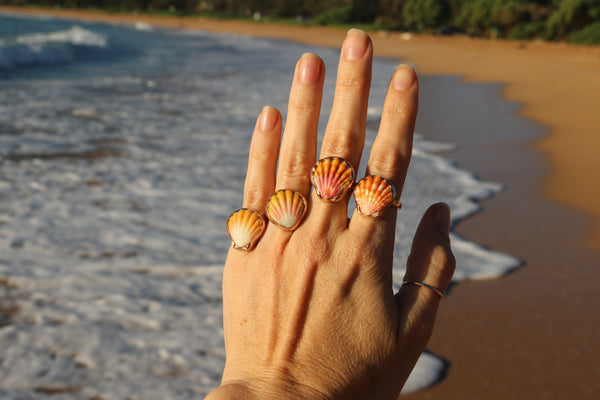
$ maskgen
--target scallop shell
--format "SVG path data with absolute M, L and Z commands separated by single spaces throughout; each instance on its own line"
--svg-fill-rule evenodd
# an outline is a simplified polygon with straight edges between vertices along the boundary
M 269 220 L 286 230 L 295 230 L 302 220 L 306 211 L 307 205 L 306 201 L 300 193 L 287 189 L 283 189 L 274 193 L 267 202 L 266 213 Z
M 367 176 L 359 181 L 354 190 L 354 195 L 357 206 L 357 211 L 361 214 L 368 216 L 376 217 L 382 214 L 385 208 L 392 204 L 396 196 L 396 191 L 393 185 L 386 180 L 378 176 Z
M 265 219 L 259 214 L 251 210 L 243 208 L 234 212 L 227 220 L 227 230 L 232 242 L 233 247 L 237 249 L 250 250 L 260 238 L 264 232 L 266 225 Z
M 319 160 L 313 167 L 311 173 L 311 181 L 319 198 L 326 201 L 337 202 L 354 183 L 355 175 L 354 171 L 350 163 L 339 157 L 329 157 Z

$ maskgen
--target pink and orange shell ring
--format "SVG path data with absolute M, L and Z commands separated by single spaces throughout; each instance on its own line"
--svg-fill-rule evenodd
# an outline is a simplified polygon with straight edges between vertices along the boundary
M 340 200 L 345 193 L 354 185 L 355 173 L 351 164 L 339 157 L 328 157 L 320 160 L 313 166 L 311 173 L 311 182 L 319 199 L 330 202 L 334 202 Z
M 400 210 L 402 203 L 396 199 L 397 193 L 393 184 L 382 177 L 370 175 L 360 180 L 355 187 L 353 192 L 357 206 L 357 210 L 359 214 L 371 217 L 379 217 L 389 205 Z
M 232 245 L 235 249 L 246 250 L 251 250 L 262 236 L 266 227 L 266 220 L 259 214 L 251 210 L 244 208 L 242 208 L 231 214 L 227 221 L 227 231 L 231 239 Z
M 298 192 L 288 189 L 282 189 L 274 193 L 268 200 L 266 208 L 266 214 L 269 220 L 281 228 L 290 231 L 295 230 L 302 221 L 307 209 L 307 203 L 304 197 Z

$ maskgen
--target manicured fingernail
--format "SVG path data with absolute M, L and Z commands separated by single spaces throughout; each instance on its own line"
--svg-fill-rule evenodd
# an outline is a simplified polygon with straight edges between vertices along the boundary
M 445 235 L 448 235 L 450 227 L 451 218 L 450 217 L 450 209 L 448 205 L 444 203 L 440 203 L 435 210 L 434 215 L 434 221 L 439 231 Z
M 272 131 L 275 127 L 277 120 L 277 116 L 278 118 L 277 112 L 275 108 L 269 106 L 265 106 L 262 110 L 259 122 L 259 126 L 262 131 L 267 132 Z
M 301 58 L 300 62 L 298 79 L 302 83 L 309 84 L 316 83 L 319 79 L 320 74 L 321 70 L 321 63 L 319 57 L 311 53 L 305 53 Z
M 343 47 L 343 55 L 346 59 L 350 60 L 354 60 L 362 58 L 365 54 L 368 46 L 368 38 L 367 34 L 363 31 L 358 29 L 353 28 L 348 31 Z
M 413 87 L 415 80 L 415 74 L 413 70 L 410 66 L 404 64 L 399 66 L 396 70 L 394 74 L 393 83 L 395 89 L 399 91 L 406 91 Z

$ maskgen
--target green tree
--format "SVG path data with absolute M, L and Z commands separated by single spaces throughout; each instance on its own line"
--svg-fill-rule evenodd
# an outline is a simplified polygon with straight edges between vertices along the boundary
M 569 39 L 574 43 L 587 44 L 595 44 L 600 45 L 600 21 L 588 25 L 582 29 L 574 32 L 569 35 Z
M 322 2 L 321 8 L 316 8 L 317 13 L 311 15 L 316 15 L 313 23 L 324 25 L 329 24 L 368 23 L 373 23 L 377 15 L 378 7 L 376 2 L 365 0 L 331 0 L 327 2 Z
M 407 0 L 381 0 L 379 3 L 379 10 L 377 19 L 381 25 L 387 26 L 392 29 L 398 29 L 404 27 L 404 23 L 402 13 L 402 11 Z
M 531 21 L 531 1 L 521 0 L 470 0 L 468 1 L 463 1 L 460 10 L 455 19 L 456 24 L 470 31 L 480 34 L 487 33 L 493 27 L 503 30 L 508 30 L 519 23 Z
M 419 30 L 435 28 L 447 22 L 451 16 L 451 10 L 447 0 L 408 0 L 404 6 L 402 11 L 402 15 L 404 19 L 404 24 L 409 27 Z
M 579 30 L 589 23 L 597 21 L 600 17 L 600 0 L 555 0 L 556 9 L 548 18 L 546 25 L 548 36 L 553 39 L 565 37 L 568 32 L 575 30 Z

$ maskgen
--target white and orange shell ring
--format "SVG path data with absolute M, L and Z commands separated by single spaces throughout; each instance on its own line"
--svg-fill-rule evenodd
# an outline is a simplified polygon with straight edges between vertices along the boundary
M 230 237 L 233 248 L 241 250 L 252 250 L 264 233 L 266 226 L 266 221 L 263 216 L 256 212 L 246 208 L 242 208 L 237 210 L 230 215 L 227 221 L 227 231 Z

